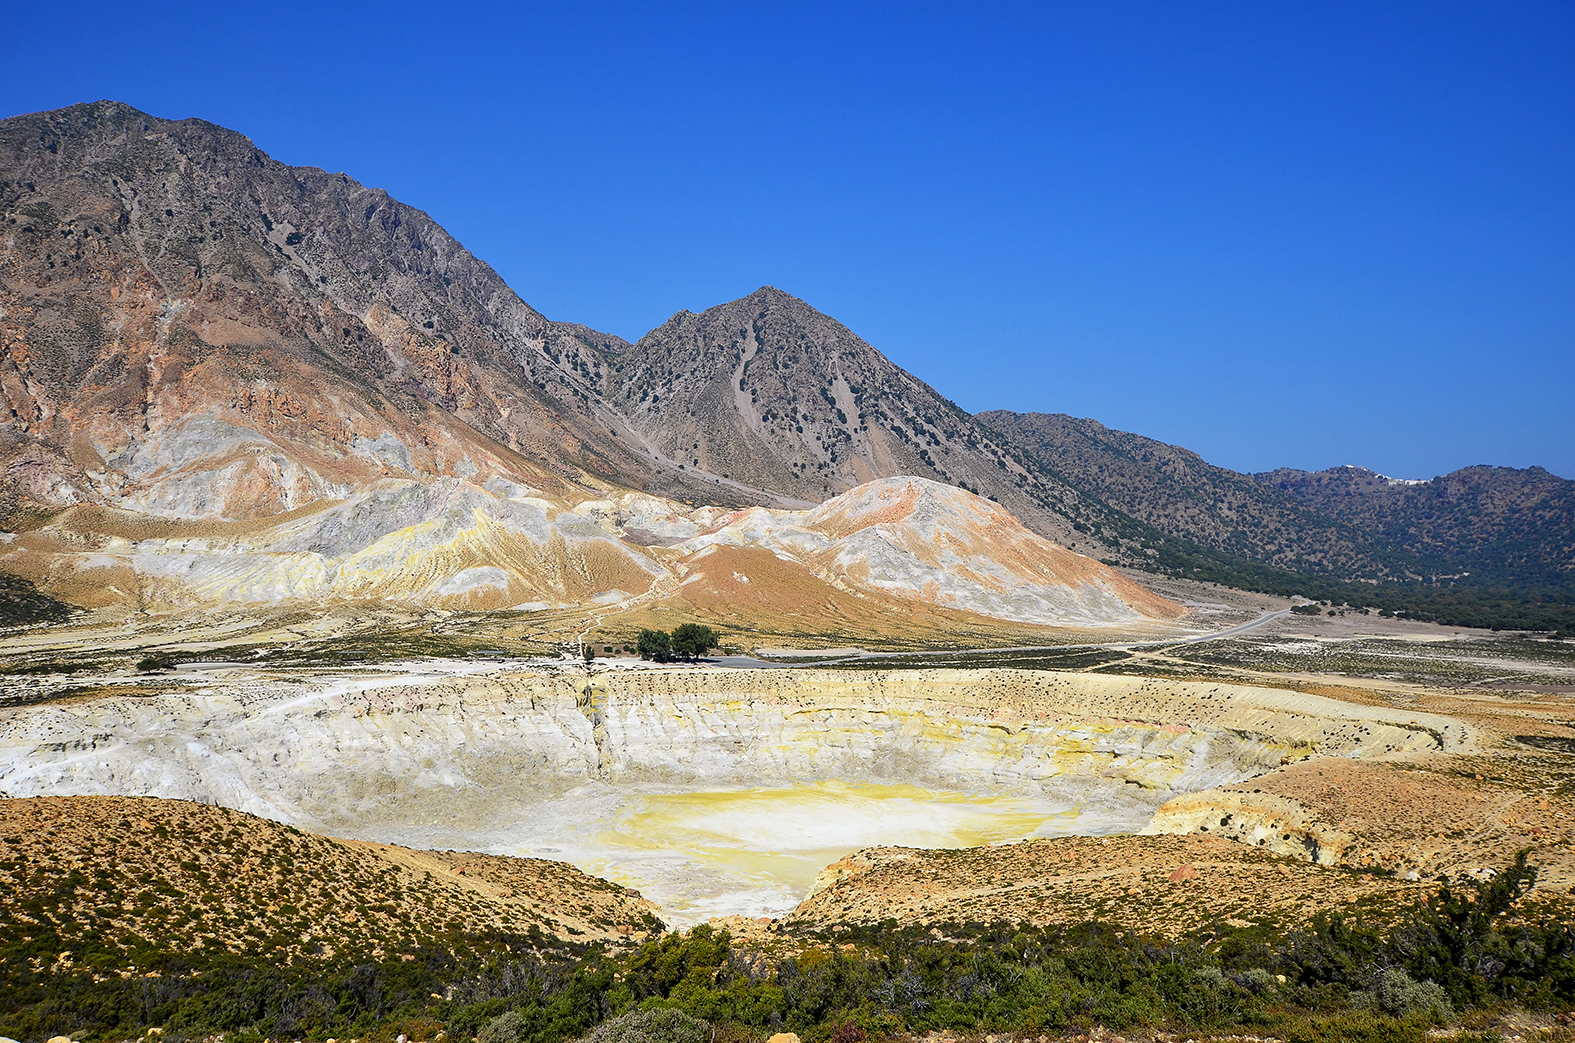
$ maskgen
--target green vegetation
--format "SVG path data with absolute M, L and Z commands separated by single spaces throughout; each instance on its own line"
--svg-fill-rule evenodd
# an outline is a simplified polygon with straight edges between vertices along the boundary
M 639 631 L 636 647 L 641 658 L 658 662 L 669 662 L 675 659 L 685 659 L 694 662 L 718 645 L 718 636 L 710 627 L 691 622 L 678 625 L 671 634 L 665 631 L 646 629 Z
M 713 1037 L 712 1027 L 708 1023 L 676 1009 L 668 1008 L 655 1008 L 632 1011 L 602 1023 L 587 1038 L 587 1043 L 712 1043 Z M 513 1043 L 513 1039 L 504 1039 L 498 1043 Z M 499 1020 L 510 1017 L 505 1013 Z M 487 1028 L 497 1025 L 495 1020 Z
M 1131 521 L 1132 538 L 1155 553 L 1129 563 L 1148 571 L 1282 596 L 1300 596 L 1316 601 L 1374 608 L 1384 613 L 1447 625 L 1500 630 L 1527 630 L 1575 636 L 1575 580 L 1556 582 L 1544 576 L 1512 579 L 1478 576 L 1417 580 L 1368 582 L 1309 572 L 1298 572 L 1244 559 L 1163 534 L 1139 522 Z
M 0 945 L 0 1033 L 29 1041 L 60 1033 L 79 1039 L 127 1038 L 162 1025 L 168 1039 L 225 1033 L 229 1041 L 385 1036 L 419 1025 L 429 1039 L 439 1026 L 455 1039 L 479 1034 L 483 1043 L 552 1043 L 592 1031 L 598 1043 L 686 1043 L 700 1020 L 729 1030 L 716 1038 L 748 1039 L 786 1028 L 813 1040 L 854 1040 L 904 1031 L 1068 1032 L 1091 1026 L 1249 1031 L 1294 1040 L 1421 1040 L 1428 1027 L 1466 1014 L 1474 1018 L 1508 1007 L 1562 1009 L 1575 1000 L 1575 927 L 1568 916 L 1529 903 L 1535 869 L 1522 857 L 1490 880 L 1445 884 L 1386 931 L 1323 913 L 1295 929 L 1213 927 L 1174 941 L 1142 936 L 1099 923 L 1043 928 L 1010 923 L 949 925 L 936 931 L 885 924 L 781 938 L 782 952 L 745 951 L 709 925 L 652 940 L 631 953 L 615 955 L 598 946 L 541 948 L 542 939 L 490 936 L 435 938 L 397 957 L 292 961 L 147 947 L 135 954 L 128 977 L 115 972 L 127 959 L 83 944 L 68 949 L 46 932 Z
M 39 591 L 33 583 L 23 578 L 8 574 L 0 573 L 0 628 L 63 622 L 69 619 L 76 610 L 69 605 Z
M 649 629 L 642 629 L 637 636 L 636 649 L 641 659 L 659 662 L 670 662 L 673 658 L 671 635 L 664 631 Z
M 718 641 L 717 635 L 710 627 L 692 622 L 679 624 L 673 631 L 671 644 L 674 655 L 694 661 L 704 655 L 717 645 Z

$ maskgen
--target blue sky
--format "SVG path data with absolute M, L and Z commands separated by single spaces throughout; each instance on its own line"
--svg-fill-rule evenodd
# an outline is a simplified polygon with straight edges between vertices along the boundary
M 1539 465 L 1575 478 L 1575 4 L 1253 3 L 403 5 L 30 4 L 8 10 L 0 114 L 18 114 L 108 96 L 166 117 L 198 116 L 240 130 L 279 160 L 343 171 L 429 212 L 542 312 L 634 338 L 682 307 L 696 311 L 771 284 L 807 299 L 966 408 L 1063 411 L 1194 448 L 1210 461 L 1242 470 L 1358 463 L 1401 477 L 1428 477 L 1470 464 Z

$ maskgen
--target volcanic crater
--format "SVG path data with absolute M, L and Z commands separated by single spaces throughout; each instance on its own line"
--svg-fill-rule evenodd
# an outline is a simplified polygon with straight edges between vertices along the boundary
M 10 795 L 146 795 L 218 804 L 331 835 L 419 847 L 558 859 L 642 891 L 676 925 L 723 915 L 785 916 L 812 891 L 821 869 L 856 850 L 882 844 L 951 848 L 1043 837 L 1208 829 L 1208 793 L 1311 757 L 1387 759 L 1470 748 L 1474 732 L 1450 718 L 1250 686 L 1015 670 L 839 671 L 835 670 L 601 669 L 591 672 L 493 667 L 468 672 L 426 664 L 309 676 L 235 668 L 190 673 L 157 697 L 55 702 L 0 711 L 0 789 Z M 1319 837 L 1283 808 L 1219 792 L 1241 840 L 1308 861 L 1319 858 Z M 1192 802 L 1180 813 L 1155 813 L 1177 797 Z

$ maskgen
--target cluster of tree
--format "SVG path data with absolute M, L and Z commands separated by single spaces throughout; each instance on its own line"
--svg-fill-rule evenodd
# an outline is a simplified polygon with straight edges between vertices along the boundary
M 684 935 L 665 935 L 623 954 L 536 937 L 439 937 L 414 954 L 291 964 L 255 954 L 142 952 L 132 977 L 104 972 L 127 960 L 77 945 L 75 964 L 50 964 L 66 948 L 44 926 L 0 941 L 0 1033 L 15 1038 L 135 1038 L 160 1025 L 169 1039 L 226 1034 L 246 1039 L 353 1037 L 481 1037 L 488 1043 L 557 1043 L 605 1025 L 597 1043 L 682 1043 L 696 1027 L 679 1018 L 628 1018 L 634 1012 L 672 1009 L 725 1030 L 714 1037 L 742 1041 L 789 1029 L 809 1040 L 850 1043 L 864 1035 L 1007 1032 L 1023 1035 L 1085 1030 L 1090 1026 L 1241 1032 L 1297 1040 L 1422 1041 L 1430 1025 L 1505 1007 L 1566 1010 L 1575 1000 L 1575 926 L 1568 917 L 1527 903 L 1535 871 L 1523 859 L 1491 879 L 1442 886 L 1386 931 L 1324 913 L 1295 928 L 1214 926 L 1177 941 L 1141 936 L 1098 923 L 1044 928 L 1011 923 L 946 925 L 938 933 L 889 923 L 802 937 L 797 955 L 762 960 L 735 947 L 726 932 L 703 925 Z
M 658 662 L 669 662 L 679 658 L 694 662 L 717 646 L 718 636 L 709 626 L 690 622 L 681 624 L 670 633 L 661 630 L 643 629 L 638 635 L 636 647 L 641 658 Z

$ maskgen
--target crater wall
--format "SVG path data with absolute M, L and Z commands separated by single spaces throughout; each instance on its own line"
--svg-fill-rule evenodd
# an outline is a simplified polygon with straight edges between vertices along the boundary
M 758 787 L 817 780 L 891 781 L 938 789 L 1060 796 L 1138 829 L 1167 798 L 1241 780 L 1306 756 L 1387 757 L 1462 747 L 1472 739 L 1462 724 L 1446 718 L 1349 704 L 1286 691 L 1219 684 L 1012 670 L 855 672 L 820 670 L 732 671 L 697 669 L 605 672 L 592 677 L 522 672 L 427 678 L 416 684 L 396 676 L 307 677 L 218 674 L 153 698 L 114 698 L 0 710 L 0 791 L 13 796 L 64 794 L 157 795 L 214 803 L 323 831 L 380 839 L 451 830 L 472 834 L 524 819 L 576 792 L 650 792 Z

